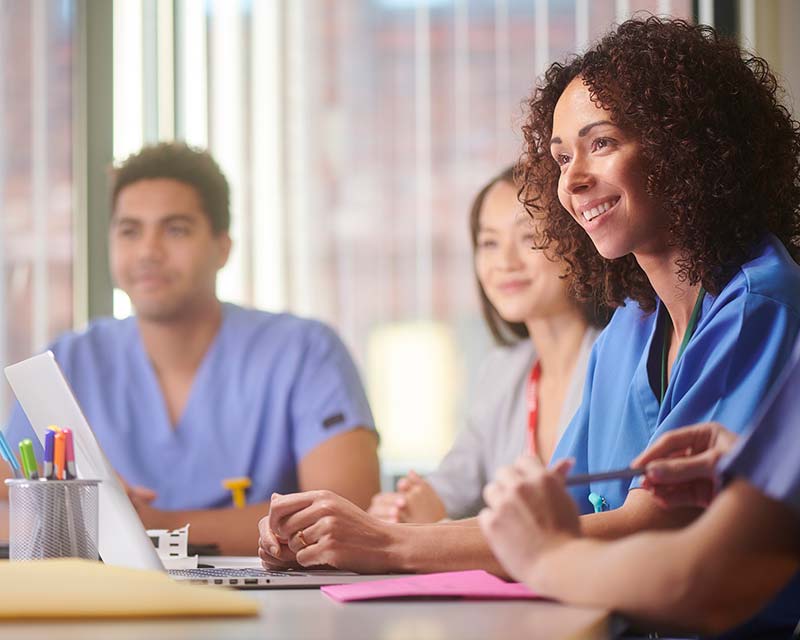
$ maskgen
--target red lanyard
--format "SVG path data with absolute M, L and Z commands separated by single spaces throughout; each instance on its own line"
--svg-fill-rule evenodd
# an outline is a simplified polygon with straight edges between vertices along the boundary
M 541 373 L 541 368 L 539 360 L 534 363 L 529 375 L 526 388 L 526 395 L 528 410 L 528 422 L 527 426 L 528 442 L 528 451 L 533 456 L 537 456 L 536 437 L 536 433 L 538 422 L 538 390 Z

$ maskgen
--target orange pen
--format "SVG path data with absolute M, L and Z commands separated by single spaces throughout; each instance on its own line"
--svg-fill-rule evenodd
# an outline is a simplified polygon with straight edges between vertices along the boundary
M 66 440 L 64 432 L 60 431 L 55 434 L 54 453 L 54 468 L 55 478 L 62 481 L 64 478 L 66 455 Z

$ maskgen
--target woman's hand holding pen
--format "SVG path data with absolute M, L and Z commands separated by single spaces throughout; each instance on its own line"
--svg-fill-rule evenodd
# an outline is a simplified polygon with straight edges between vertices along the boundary
M 388 558 L 400 537 L 393 534 L 395 525 L 378 520 L 344 498 L 330 491 L 320 490 L 287 495 L 273 494 L 269 515 L 259 522 L 260 543 L 259 554 L 266 568 L 274 568 L 293 561 L 304 567 L 327 566 L 365 573 L 382 573 L 392 566 Z M 366 548 L 371 553 L 363 553 Z
M 561 460 L 551 468 L 546 468 L 536 459 L 530 456 L 521 456 L 515 464 L 501 469 L 493 481 L 485 487 L 483 494 L 487 507 L 482 510 L 478 517 L 481 530 L 497 559 L 511 576 L 520 581 L 530 581 L 530 573 L 537 559 L 547 550 L 580 535 L 580 528 L 576 506 L 565 488 L 564 480 L 573 464 L 573 460 Z
M 643 467 L 647 470 L 643 487 L 650 490 L 663 507 L 691 506 L 708 506 L 718 490 L 717 467 L 718 460 L 734 446 L 737 436 L 718 423 L 701 423 L 668 432 L 632 462 L 632 467 Z
M 379 493 L 373 497 L 368 512 L 375 517 L 389 522 L 426 523 L 436 522 L 447 517 L 444 505 L 436 492 L 428 482 L 414 471 L 410 471 L 408 475 L 400 479 L 397 484 L 397 492 Z

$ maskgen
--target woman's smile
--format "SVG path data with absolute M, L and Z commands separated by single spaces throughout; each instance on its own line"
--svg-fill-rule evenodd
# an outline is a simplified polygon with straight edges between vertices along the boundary
M 613 197 L 596 199 L 582 205 L 578 205 L 578 211 L 583 217 L 586 222 L 590 222 L 614 208 L 618 203 L 621 197 L 617 196 L 611 196 Z

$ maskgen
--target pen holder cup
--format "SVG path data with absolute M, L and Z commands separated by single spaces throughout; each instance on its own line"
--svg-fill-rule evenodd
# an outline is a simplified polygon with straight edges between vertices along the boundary
M 10 541 L 9 560 L 23 561 L 49 558 L 72 557 L 98 560 L 98 536 L 99 480 L 5 480 L 9 490 L 9 537 Z

